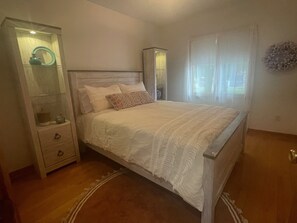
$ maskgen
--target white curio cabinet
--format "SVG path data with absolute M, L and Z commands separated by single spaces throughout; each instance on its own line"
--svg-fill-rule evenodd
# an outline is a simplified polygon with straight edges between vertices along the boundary
M 72 162 L 78 162 L 80 158 L 75 126 L 72 106 L 69 89 L 67 73 L 65 67 L 63 49 L 60 28 L 11 18 L 6 18 L 2 24 L 2 35 L 6 43 L 11 62 L 14 69 L 15 82 L 18 88 L 20 101 L 27 126 L 34 160 L 35 168 L 41 177 L 45 177 L 47 173 Z
M 143 50 L 143 61 L 144 79 L 144 83 L 147 90 L 150 95 L 156 100 L 167 100 L 167 50 L 161 48 L 154 47 L 150 48 L 147 48 Z

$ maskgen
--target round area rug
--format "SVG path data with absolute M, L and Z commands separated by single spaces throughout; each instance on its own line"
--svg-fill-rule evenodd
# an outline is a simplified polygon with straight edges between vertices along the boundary
M 182 223 L 200 223 L 201 213 L 174 194 L 142 177 L 131 172 L 126 169 L 120 169 L 99 180 L 83 193 L 73 207 L 66 218 L 61 222 L 68 223 L 134 223 L 138 222 L 147 223 Z M 241 211 L 235 207 L 234 202 L 229 199 L 228 195 L 224 192 L 216 207 L 215 223 L 247 223 L 248 221 L 241 216 Z

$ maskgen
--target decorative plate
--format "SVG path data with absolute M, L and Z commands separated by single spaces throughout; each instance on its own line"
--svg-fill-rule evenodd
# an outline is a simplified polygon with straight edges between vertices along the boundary
M 285 41 L 287 42 L 283 42 L 270 46 L 269 48 L 266 52 L 266 54 L 264 58 L 264 63 L 268 70 L 273 71 L 286 71 L 294 69 L 297 65 L 297 44 L 291 41 Z
M 43 46 L 38 46 L 32 51 L 32 55 L 34 55 L 41 61 L 41 65 L 46 66 L 50 66 L 54 64 L 56 62 L 56 58 L 54 52 L 48 48 Z M 50 59 L 48 61 L 44 61 L 46 57 Z

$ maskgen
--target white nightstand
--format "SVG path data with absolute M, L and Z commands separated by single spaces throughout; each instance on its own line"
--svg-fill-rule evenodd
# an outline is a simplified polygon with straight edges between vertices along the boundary
M 38 135 L 39 139 L 46 172 L 49 172 L 55 169 L 77 160 L 75 145 L 71 128 L 70 122 L 66 121 L 65 123 L 61 124 L 53 124 L 48 126 L 38 127 L 37 128 Z

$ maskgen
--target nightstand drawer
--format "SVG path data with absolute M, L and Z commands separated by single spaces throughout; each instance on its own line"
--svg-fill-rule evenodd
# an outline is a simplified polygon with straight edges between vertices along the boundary
M 39 138 L 42 150 L 46 149 L 48 147 L 53 147 L 57 146 L 61 144 L 68 144 L 73 142 L 72 135 L 71 127 L 70 123 L 68 123 L 60 126 L 58 125 L 53 128 L 43 130 L 38 132 L 39 136 Z
M 75 155 L 74 145 L 73 142 L 72 142 L 65 144 L 61 144 L 57 146 L 51 147 L 47 147 L 42 150 L 44 162 L 46 167 L 56 164 L 72 156 L 76 156 Z

